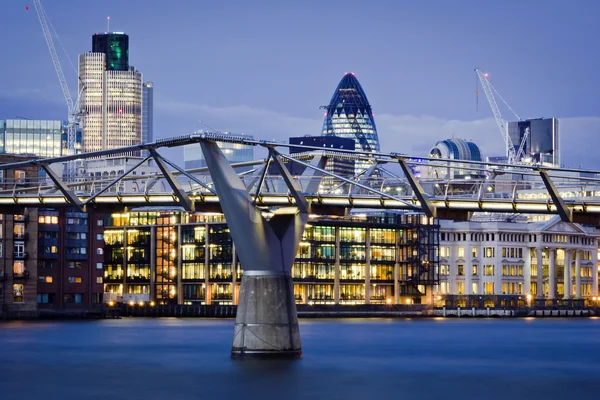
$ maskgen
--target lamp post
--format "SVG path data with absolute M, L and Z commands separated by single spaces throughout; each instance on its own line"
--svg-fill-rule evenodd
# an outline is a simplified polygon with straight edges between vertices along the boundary
M 530 307 L 531 307 L 531 304 L 532 296 L 533 295 L 529 294 L 526 296 L 527 300 L 527 306 Z

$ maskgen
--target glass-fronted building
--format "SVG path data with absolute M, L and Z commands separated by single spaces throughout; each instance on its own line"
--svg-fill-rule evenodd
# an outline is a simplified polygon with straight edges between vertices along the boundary
M 377 213 L 343 218 L 331 217 L 316 217 L 307 224 L 292 271 L 296 301 L 300 304 L 395 304 L 411 302 L 426 302 L 431 300 L 432 286 L 438 283 L 438 245 L 439 227 L 436 222 L 418 214 Z M 104 233 L 105 245 L 104 281 L 105 287 L 105 302 L 154 302 L 158 304 L 237 304 L 243 268 L 236 256 L 234 245 L 222 214 L 195 214 L 176 212 L 131 212 L 124 214 L 112 214 Z
M 527 131 L 530 130 L 524 145 L 524 152 L 525 162 L 534 163 L 540 163 L 544 165 L 560 167 L 560 137 L 559 120 L 556 118 L 539 118 L 508 123 L 508 133 L 513 143 L 516 153 Z
M 227 160 L 231 163 L 236 163 L 250 161 L 254 160 L 254 147 L 238 143 L 220 142 L 216 142 Z M 184 165 L 185 169 L 201 168 L 206 167 L 206 160 L 199 144 L 184 145 Z M 250 135 L 244 135 L 242 136 L 250 140 L 254 139 L 254 137 Z M 243 172 L 243 169 L 238 170 Z M 196 133 L 203 133 L 200 131 Z
M 6 119 L 8 120 L 0 120 L 0 153 L 17 155 L 22 154 L 34 155 L 40 157 L 58 157 L 67 154 L 67 135 L 68 127 L 66 121 L 52 120 Z M 81 147 L 81 132 L 78 131 L 76 137 L 76 151 L 80 151 Z
M 105 62 L 105 69 L 109 71 L 127 71 L 129 68 L 129 37 L 125 33 L 117 32 L 112 32 L 108 33 L 100 34 L 97 33 L 92 36 L 92 53 L 103 53 L 106 55 Z
M 359 82 L 353 73 L 346 73 L 338 85 L 326 109 L 325 118 L 322 131 L 322 135 L 326 136 L 330 135 L 354 139 L 356 143 L 356 149 L 368 152 L 380 152 L 380 146 L 372 110 L 365 93 Z M 371 165 L 367 162 L 356 162 L 356 172 L 359 172 Z

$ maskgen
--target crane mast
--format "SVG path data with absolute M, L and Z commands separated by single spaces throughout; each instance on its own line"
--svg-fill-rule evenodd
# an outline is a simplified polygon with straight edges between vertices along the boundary
M 492 91 L 492 87 L 486 76 L 488 75 L 476 68 L 475 71 L 478 77 L 494 115 L 498 127 L 501 133 L 505 143 L 507 152 L 508 163 L 515 163 L 517 160 L 515 149 L 511 139 L 508 133 L 507 125 L 501 114 Z
M 79 97 L 75 105 L 74 103 L 58 56 L 56 50 L 49 28 L 46 14 L 39 0 L 33 0 L 36 11 L 43 33 L 57 76 L 68 108 L 68 120 L 67 147 L 69 154 L 75 154 L 76 133 L 80 115 L 78 110 L 79 106 Z M 67 162 L 66 176 L 70 179 L 74 178 L 76 173 L 76 166 L 74 161 Z M 82 88 L 80 95 L 84 92 Z

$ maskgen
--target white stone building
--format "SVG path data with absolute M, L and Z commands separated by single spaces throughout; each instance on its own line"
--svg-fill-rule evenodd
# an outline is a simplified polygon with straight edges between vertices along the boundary
M 434 302 L 439 306 L 481 307 L 485 306 L 506 307 L 540 304 L 552 305 L 576 300 L 591 302 L 598 294 L 598 240 L 600 235 L 595 228 L 560 221 L 557 216 L 547 221 L 523 223 L 511 222 L 457 222 L 440 220 L 440 284 L 434 291 Z

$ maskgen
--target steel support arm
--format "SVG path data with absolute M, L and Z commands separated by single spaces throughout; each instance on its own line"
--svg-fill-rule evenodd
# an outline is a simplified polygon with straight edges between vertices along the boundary
M 299 209 L 301 213 L 308 213 L 308 204 L 300 188 L 297 184 L 293 179 L 287 168 L 281 160 L 277 151 L 270 147 L 269 151 L 274 163 L 279 170 L 290 192 L 294 198 Z
M 84 212 L 84 205 L 74 192 L 66 186 L 60 177 L 46 164 L 40 164 L 41 168 L 45 171 L 48 176 L 53 182 L 61 193 L 67 198 L 68 202 L 79 210 Z
M 312 176 L 308 184 L 305 192 L 308 193 L 315 194 L 319 192 L 319 188 L 321 184 L 323 176 L 323 173 L 318 170 L 312 170 Z M 325 155 L 318 155 L 320 156 L 315 156 L 311 162 L 311 164 L 322 170 L 325 170 L 327 163 L 330 158 Z M 309 170 L 308 168 L 305 172 Z
M 567 222 L 573 222 L 572 210 L 569 209 L 563 199 L 561 198 L 559 193 L 546 171 L 542 170 L 538 170 L 539 173 L 546 187 L 553 202 L 557 209 L 562 221 Z
M 155 149 L 149 149 L 150 154 L 156 162 L 164 177 L 167 181 L 174 193 L 177 197 L 181 206 L 187 211 L 194 211 L 194 204 L 187 194 L 179 184 L 176 179 L 168 168 L 167 164 L 163 158 L 159 155 Z
M 422 209 L 429 218 L 437 218 L 437 211 L 435 207 L 431 202 L 427 194 L 424 190 L 412 171 L 409 167 L 405 159 L 399 158 L 398 157 L 398 161 L 411 187 L 420 203 Z

